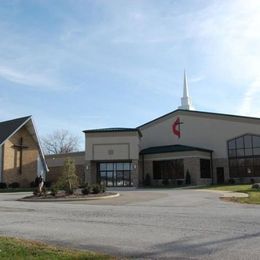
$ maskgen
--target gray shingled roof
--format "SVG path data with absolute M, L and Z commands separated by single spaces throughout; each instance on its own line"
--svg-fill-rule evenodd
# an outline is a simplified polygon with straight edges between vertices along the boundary
M 165 146 L 161 146 L 151 147 L 144 149 L 140 151 L 140 154 L 154 154 L 165 153 L 176 152 L 193 151 L 201 151 L 212 152 L 212 150 L 202 148 L 194 147 L 183 145 L 169 145 Z
M 119 128 L 106 128 L 94 129 L 84 130 L 83 132 L 87 133 L 96 132 L 118 132 L 133 131 L 138 131 L 138 129 L 134 128 L 121 128 L 117 127 Z
M 93 129 L 85 130 L 82 132 L 87 133 L 100 133 L 117 132 L 138 132 L 141 137 L 141 133 L 139 129 L 137 128 L 123 128 L 117 127 L 119 128 L 107 128 Z
M 7 121 L 0 122 L 0 145 L 7 139 L 19 128 L 26 122 L 31 118 L 31 116 L 27 116 L 25 117 L 19 118 Z

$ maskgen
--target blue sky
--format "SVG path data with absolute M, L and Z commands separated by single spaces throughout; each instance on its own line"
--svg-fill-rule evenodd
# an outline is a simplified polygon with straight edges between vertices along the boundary
M 57 129 L 67 129 L 83 140 L 82 130 L 103 127 L 135 127 L 175 109 L 179 106 L 182 93 L 184 67 L 187 72 L 192 100 L 196 110 L 255 116 L 260 117 L 260 1 L 256 0 L 187 0 L 183 1 L 101 0 L 84 1 L 78 0 L 32 0 L 2 0 L 0 7 L 0 121 L 32 114 L 40 135 L 45 135 Z

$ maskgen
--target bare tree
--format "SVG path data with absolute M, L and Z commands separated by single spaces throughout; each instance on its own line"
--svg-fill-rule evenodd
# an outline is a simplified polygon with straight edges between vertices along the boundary
M 43 148 L 45 154 L 56 154 L 74 152 L 79 150 L 79 139 L 78 137 L 73 135 L 67 130 L 61 129 L 62 130 L 57 130 L 52 133 L 41 139 Z

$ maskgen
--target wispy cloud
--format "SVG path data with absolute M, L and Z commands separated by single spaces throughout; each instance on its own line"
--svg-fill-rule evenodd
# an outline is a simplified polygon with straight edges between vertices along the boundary
M 45 89 L 48 90 L 57 90 L 61 88 L 60 82 L 56 82 L 58 81 L 52 79 L 47 75 L 42 75 L 29 72 L 15 70 L 11 68 L 0 66 L 0 77 L 8 81 L 19 84 L 32 87 Z
M 108 126 L 117 122 L 117 126 L 126 122 L 126 113 L 131 114 L 131 124 L 137 124 L 160 114 L 176 108 L 179 104 L 179 99 L 182 93 L 183 69 L 186 68 L 193 102 L 200 108 L 231 113 L 254 115 L 260 110 L 259 104 L 257 104 L 260 61 L 260 0 L 243 0 L 221 1 L 217 0 L 187 1 L 118 1 L 114 0 L 86 1 L 63 1 L 58 4 L 53 1 L 45 0 L 38 7 L 38 3 L 25 5 L 23 1 L 4 12 L 6 19 L 0 23 L 0 78 L 10 82 L 22 92 L 23 88 L 52 91 L 59 91 L 63 99 L 52 100 L 52 104 L 45 103 L 46 118 L 42 119 L 45 123 L 49 121 L 48 128 L 63 120 L 73 113 L 71 117 L 77 117 L 77 128 Z M 63 113 L 56 114 L 50 109 L 55 106 Z M 70 91 L 77 86 L 77 93 Z M 70 89 L 69 96 L 64 90 Z M 29 107 L 30 99 L 26 101 Z M 49 116 L 55 117 L 50 121 Z M 15 14 L 11 15 L 14 8 Z M 73 126 L 67 126 L 74 130 Z

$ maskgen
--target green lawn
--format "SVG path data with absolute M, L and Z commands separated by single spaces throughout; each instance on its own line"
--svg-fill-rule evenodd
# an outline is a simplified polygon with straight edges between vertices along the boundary
M 237 192 L 243 192 L 248 194 L 250 196 L 247 198 L 232 198 L 232 201 L 240 202 L 241 203 L 256 204 L 260 204 L 260 190 L 252 189 L 251 186 L 253 185 L 243 184 L 241 185 L 213 185 L 205 187 L 203 188 L 214 190 L 219 190 Z
M 38 259 L 47 260 L 66 259 L 82 259 L 101 260 L 116 259 L 109 256 L 98 254 L 91 252 L 72 250 L 61 248 L 56 247 L 33 241 L 31 241 L 15 238 L 4 237 L 0 237 L 0 259 L 11 259 L 9 260 L 18 259 Z

